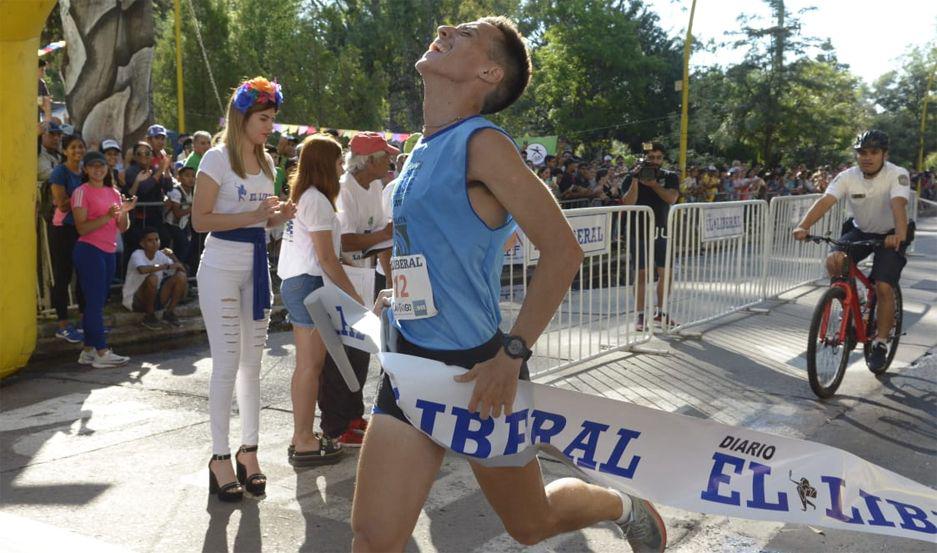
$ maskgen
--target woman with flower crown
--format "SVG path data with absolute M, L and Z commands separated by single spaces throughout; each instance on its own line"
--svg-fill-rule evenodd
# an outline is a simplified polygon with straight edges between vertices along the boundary
M 197 275 L 200 307 L 208 335 L 212 359 L 209 400 L 213 455 L 209 464 L 209 492 L 223 501 L 241 501 L 244 491 L 254 496 L 264 496 L 266 477 L 260 470 L 256 454 L 258 441 L 260 400 L 259 394 L 262 351 L 266 342 L 268 318 L 272 298 L 264 228 L 280 225 L 295 215 L 295 204 L 281 201 L 274 194 L 275 164 L 264 148 L 283 98 L 279 84 L 257 77 L 241 84 L 232 94 L 220 143 L 205 153 L 198 168 L 192 215 L 193 228 L 198 232 L 208 232 Z M 243 443 L 235 454 L 236 474 L 230 463 L 229 430 L 231 397 L 236 384 Z

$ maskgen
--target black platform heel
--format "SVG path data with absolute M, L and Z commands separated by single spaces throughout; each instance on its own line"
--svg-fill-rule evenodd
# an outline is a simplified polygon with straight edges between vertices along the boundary
M 250 494 L 256 496 L 265 496 L 266 476 L 262 473 L 258 473 L 247 476 L 247 467 L 238 460 L 238 456 L 242 453 L 249 453 L 258 451 L 258 446 L 241 446 L 235 456 L 237 477 L 238 481 L 246 490 Z
M 210 460 L 209 467 L 209 495 L 216 494 L 218 499 L 223 502 L 240 502 L 243 497 L 243 490 L 238 481 L 229 482 L 221 486 L 218 482 L 217 478 L 211 468 L 211 462 L 216 460 L 223 461 L 230 460 L 231 456 L 229 453 L 224 455 L 213 455 Z

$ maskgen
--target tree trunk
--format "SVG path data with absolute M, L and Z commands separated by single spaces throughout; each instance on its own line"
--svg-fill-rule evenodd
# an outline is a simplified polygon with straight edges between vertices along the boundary
M 774 34 L 773 54 L 771 74 L 769 81 L 768 107 L 762 147 L 763 163 L 770 167 L 774 167 L 777 161 L 774 149 L 775 135 L 777 131 L 779 100 L 782 94 L 783 80 L 785 42 L 787 30 L 785 26 L 785 9 L 784 0 L 775 0 L 771 3 L 775 11 L 776 23 Z
M 64 80 L 67 108 L 73 125 L 80 130 L 89 145 L 97 144 L 108 137 L 122 142 L 125 150 L 143 136 L 152 118 L 151 85 L 151 72 L 154 41 L 154 22 L 152 1 L 148 0 L 91 0 L 85 1 L 59 0 L 60 14 L 67 44 L 67 58 L 64 70 Z

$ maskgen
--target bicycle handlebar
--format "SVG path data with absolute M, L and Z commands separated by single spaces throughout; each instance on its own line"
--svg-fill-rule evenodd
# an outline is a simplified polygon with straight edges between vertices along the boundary
M 822 241 L 844 248 L 869 247 L 877 248 L 884 246 L 884 240 L 877 239 L 847 242 L 836 240 L 828 237 L 812 235 L 808 235 L 804 239 L 818 243 Z

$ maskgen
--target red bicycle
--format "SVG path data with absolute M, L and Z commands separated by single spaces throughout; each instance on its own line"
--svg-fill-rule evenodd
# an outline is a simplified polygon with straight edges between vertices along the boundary
M 807 365 L 810 387 L 819 398 L 828 398 L 834 395 L 845 374 L 850 354 L 858 343 L 862 343 L 864 356 L 868 365 L 873 340 L 876 335 L 876 295 L 874 282 L 862 272 L 848 256 L 849 250 L 859 247 L 882 247 L 883 240 L 843 242 L 826 237 L 807 236 L 806 239 L 818 243 L 822 241 L 841 247 L 846 251 L 849 271 L 847 277 L 833 277 L 829 288 L 820 299 L 814 311 L 809 332 L 807 355 Z M 887 342 L 888 352 L 884 365 L 877 369 L 869 369 L 875 374 L 882 374 L 888 369 L 896 353 L 902 329 L 902 298 L 900 286 L 893 286 L 895 311 L 894 322 Z M 864 295 L 859 289 L 857 283 L 862 284 Z

